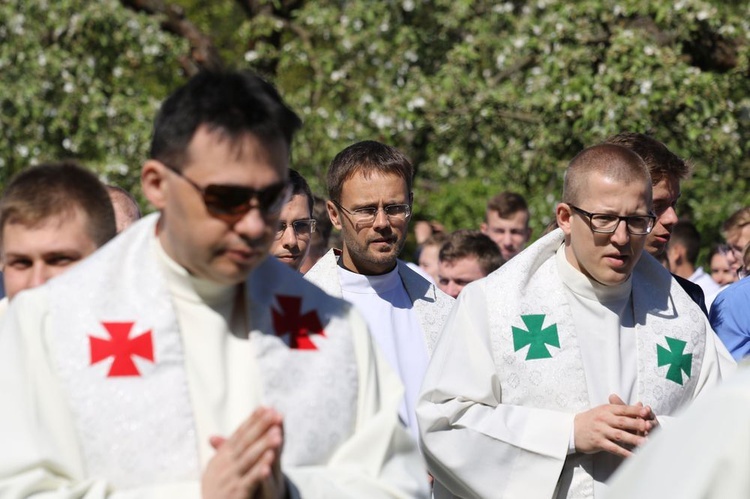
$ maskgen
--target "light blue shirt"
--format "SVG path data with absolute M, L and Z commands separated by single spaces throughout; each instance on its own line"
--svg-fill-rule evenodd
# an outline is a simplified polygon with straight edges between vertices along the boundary
M 744 278 L 730 286 L 718 294 L 711 307 L 709 318 L 712 327 L 734 358 L 739 360 L 750 354 L 750 278 Z

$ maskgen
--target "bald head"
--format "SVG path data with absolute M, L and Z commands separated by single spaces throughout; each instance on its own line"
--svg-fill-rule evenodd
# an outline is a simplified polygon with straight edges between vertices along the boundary
M 622 146 L 611 144 L 601 144 L 587 148 L 579 153 L 569 164 L 564 176 L 563 202 L 578 206 L 587 195 L 586 187 L 593 175 L 599 175 L 610 180 L 623 183 L 641 182 L 648 187 L 649 199 L 649 207 L 651 196 L 651 180 L 647 166 L 638 154 Z

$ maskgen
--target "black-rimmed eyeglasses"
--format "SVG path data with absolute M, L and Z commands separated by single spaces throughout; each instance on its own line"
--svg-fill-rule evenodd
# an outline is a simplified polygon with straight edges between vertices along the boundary
M 656 217 L 652 215 L 621 216 L 617 215 L 588 212 L 580 208 L 568 203 L 571 208 L 578 213 L 588 218 L 590 228 L 594 232 L 599 233 L 610 234 L 615 232 L 621 221 L 625 221 L 627 230 L 632 235 L 646 235 L 650 233 L 654 225 Z

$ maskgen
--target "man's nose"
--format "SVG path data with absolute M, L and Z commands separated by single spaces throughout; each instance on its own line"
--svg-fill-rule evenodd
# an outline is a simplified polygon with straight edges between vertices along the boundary
M 42 263 L 36 262 L 38 263 L 34 263 L 31 269 L 27 283 L 28 285 L 26 289 L 31 289 L 40 286 L 52 277 L 47 266 Z
M 673 206 L 670 205 L 659 217 L 658 219 L 661 224 L 666 227 L 670 227 L 676 224 L 679 220 L 679 219 Z
M 627 229 L 627 224 L 624 220 L 620 220 L 616 228 L 615 232 L 611 234 L 611 241 L 615 244 L 622 246 L 628 243 L 630 238 L 630 235 Z
M 386 213 L 383 208 L 379 208 L 375 215 L 375 218 L 373 222 L 373 228 L 378 229 L 382 229 L 390 226 L 390 222 Z
M 281 243 L 283 247 L 287 248 L 291 248 L 297 246 L 297 236 L 295 230 L 291 224 L 285 227 L 281 237 Z

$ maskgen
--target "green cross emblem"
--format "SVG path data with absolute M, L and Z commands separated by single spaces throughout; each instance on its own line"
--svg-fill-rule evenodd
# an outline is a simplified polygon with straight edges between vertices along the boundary
M 512 326 L 514 350 L 516 352 L 530 344 L 525 360 L 551 358 L 552 356 L 546 345 L 554 346 L 560 348 L 559 338 L 557 330 L 556 323 L 543 329 L 542 328 L 545 316 L 543 313 L 536 315 L 521 315 L 521 318 L 528 330 L 526 330 Z
M 657 344 L 657 358 L 658 366 L 661 367 L 665 365 L 670 365 L 665 378 L 681 385 L 683 384 L 682 371 L 686 374 L 687 378 L 691 377 L 692 354 L 683 354 L 687 342 L 666 336 L 665 337 L 669 349 Z

